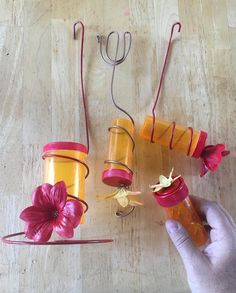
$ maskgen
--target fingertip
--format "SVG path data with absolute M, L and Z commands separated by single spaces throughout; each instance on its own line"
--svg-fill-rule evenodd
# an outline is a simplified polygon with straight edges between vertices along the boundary
M 179 229 L 179 225 L 177 221 L 173 220 L 167 220 L 165 224 L 166 229 L 169 234 L 173 234 L 174 233 Z

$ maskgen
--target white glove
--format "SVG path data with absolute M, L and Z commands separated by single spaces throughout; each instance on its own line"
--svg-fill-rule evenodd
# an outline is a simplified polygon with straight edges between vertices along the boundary
M 166 223 L 166 228 L 183 261 L 187 274 L 189 285 L 193 293 L 236 293 L 236 225 L 232 218 L 229 214 L 222 206 L 215 202 L 208 201 L 198 197 L 191 196 L 192 201 L 202 219 L 206 220 L 208 224 L 211 228 L 210 233 L 210 242 L 202 252 L 195 246 L 187 232 L 180 223 L 173 220 L 168 220 Z

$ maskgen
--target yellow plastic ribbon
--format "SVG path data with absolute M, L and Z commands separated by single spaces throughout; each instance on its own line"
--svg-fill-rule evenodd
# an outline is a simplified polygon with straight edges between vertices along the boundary
M 172 178 L 173 173 L 174 169 L 173 167 L 170 173 L 168 178 L 163 175 L 160 175 L 159 178 L 159 183 L 155 185 L 150 185 L 150 188 L 154 191 L 152 192 L 157 192 L 164 188 L 166 188 L 172 185 L 177 179 L 181 177 L 181 175 L 178 176 L 174 178 Z
M 124 208 L 128 206 L 139 206 L 143 205 L 143 202 L 140 200 L 139 195 L 142 193 L 139 191 L 130 191 L 126 188 L 124 187 L 120 187 L 122 188 L 119 188 L 113 192 L 109 194 L 105 195 L 97 195 L 97 198 L 100 199 L 109 199 L 113 198 L 117 200 L 121 207 L 122 206 Z

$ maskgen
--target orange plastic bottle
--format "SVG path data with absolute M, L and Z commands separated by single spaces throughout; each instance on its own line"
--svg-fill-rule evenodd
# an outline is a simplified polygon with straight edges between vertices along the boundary
M 192 203 L 188 195 L 188 189 L 182 177 L 181 177 L 174 181 L 170 187 L 163 188 L 159 191 L 154 193 L 157 203 L 164 208 L 168 219 L 172 219 L 177 221 L 181 223 L 185 228 L 191 236 L 193 240 L 197 246 L 201 246 L 205 244 L 208 240 L 208 236 L 206 231 Z
M 84 201 L 86 168 L 83 164 L 75 160 L 79 160 L 85 163 L 87 155 L 87 149 L 85 145 L 79 143 L 71 142 L 52 142 L 45 145 L 43 149 L 44 167 L 44 183 L 48 183 L 53 185 L 57 182 L 64 181 L 67 187 L 67 193 L 76 197 Z M 81 222 L 83 224 L 83 218 Z
M 185 154 L 196 158 L 200 157 L 201 153 L 205 146 L 205 142 L 207 137 L 207 133 L 203 131 L 191 130 L 187 127 L 176 124 L 173 132 L 173 122 L 164 120 L 156 117 L 154 127 L 154 132 L 153 141 L 161 145 L 166 147 L 170 147 L 170 142 L 172 138 L 172 148 L 181 152 L 185 153 Z M 153 117 L 148 115 L 145 119 L 143 126 L 141 130 L 140 135 L 143 139 L 151 141 L 151 139 L 153 124 Z M 173 133 L 173 138 L 171 137 Z
M 102 175 L 102 179 L 105 184 L 118 187 L 121 186 L 127 186 L 131 185 L 132 181 L 133 174 L 132 169 L 132 159 L 134 143 L 133 142 L 134 127 L 131 121 L 127 119 L 123 118 L 119 118 L 112 121 L 112 125 L 109 130 L 110 132 L 109 140 L 108 157 L 106 162 L 105 160 L 105 167 Z

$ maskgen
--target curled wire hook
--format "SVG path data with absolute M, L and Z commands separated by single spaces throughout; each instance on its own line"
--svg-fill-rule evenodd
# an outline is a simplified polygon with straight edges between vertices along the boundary
M 116 213 L 117 218 L 118 217 L 122 217 L 121 218 L 125 217 L 129 215 L 135 210 L 135 206 L 133 206 L 127 211 L 122 211 L 118 210 Z
M 128 55 L 130 51 L 132 42 L 132 36 L 130 32 L 125 32 L 123 35 L 123 44 L 124 42 L 123 52 L 119 59 L 118 57 L 118 53 L 120 45 L 120 36 L 118 32 L 117 31 L 113 31 L 108 34 L 106 41 L 105 48 L 105 53 L 103 49 L 104 37 L 101 35 L 97 35 L 97 40 L 100 46 L 100 53 L 102 58 L 107 64 L 112 66 L 113 68 L 112 72 L 111 83 L 110 92 L 112 101 L 115 107 L 129 117 L 129 118 L 134 126 L 135 125 L 134 120 L 130 114 L 116 103 L 114 96 L 114 82 L 115 70 L 116 66 L 124 62 Z M 111 41 L 111 36 L 115 34 L 117 37 L 115 53 L 115 56 L 112 58 L 109 53 L 109 44 Z M 128 46 L 127 48 L 127 35 L 129 39 Z
M 155 115 L 155 110 L 160 94 L 161 89 L 163 82 L 164 75 L 167 63 L 170 50 L 173 36 L 175 27 L 179 26 L 178 27 L 178 32 L 180 32 L 181 28 L 181 23 L 179 22 L 173 23 L 170 35 L 166 52 L 162 69 L 161 74 L 161 75 L 157 91 L 156 99 L 154 105 L 152 109 L 153 121 L 151 137 L 151 141 L 152 143 L 154 142 L 153 139 L 154 135 L 155 121 L 156 116 Z
M 88 118 L 86 100 L 84 88 L 83 68 L 83 61 L 84 43 L 84 24 L 82 23 L 83 22 L 79 20 L 73 24 L 73 39 L 76 40 L 76 29 L 77 25 L 80 25 L 81 27 L 81 34 L 82 34 L 81 38 L 80 57 L 80 76 L 81 92 L 83 103 L 85 119 L 86 132 L 87 148 L 88 154 L 89 152 L 89 139 L 88 122 Z

